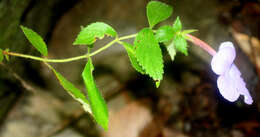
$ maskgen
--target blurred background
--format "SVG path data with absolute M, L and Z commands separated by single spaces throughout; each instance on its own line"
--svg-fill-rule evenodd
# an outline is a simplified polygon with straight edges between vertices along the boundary
M 254 101 L 252 105 L 245 105 L 242 97 L 235 103 L 228 102 L 220 95 L 216 85 L 217 76 L 212 72 L 210 66 L 211 56 L 189 42 L 189 57 L 178 53 L 173 63 L 169 57 L 164 50 L 165 71 L 164 78 L 158 90 L 149 77 L 138 74 L 131 66 L 126 52 L 122 46 L 116 45 L 92 58 L 95 68 L 94 75 L 98 86 L 106 99 L 109 109 L 110 120 L 108 131 L 103 131 L 93 120 L 89 114 L 84 113 L 79 103 L 72 99 L 60 85 L 51 71 L 42 63 L 35 61 L 11 57 L 10 62 L 0 63 L 0 137 L 260 137 L 260 86 L 259 82 L 260 72 L 260 0 L 161 0 L 166 3 L 173 6 L 173 16 L 163 24 L 171 24 L 179 15 L 185 29 L 197 29 L 198 31 L 193 34 L 211 45 L 214 49 L 218 49 L 220 42 L 231 41 L 235 44 L 237 52 L 236 63 L 240 70 Z M 145 8 L 148 0 L 28 0 L 0 0 L 0 49 L 10 48 L 10 51 L 40 56 L 38 52 L 29 44 L 18 25 L 24 25 L 39 33 L 48 44 L 49 58 L 66 58 L 84 54 L 88 50 L 83 46 L 71 46 L 80 30 L 80 26 L 85 26 L 94 22 L 101 21 L 111 25 L 117 31 L 120 36 L 136 33 L 142 28 L 148 25 Z M 56 69 L 83 91 L 86 91 L 81 77 L 81 73 L 86 62 L 85 60 L 72 62 L 52 64 Z M 99 48 L 111 40 L 111 37 L 96 41 L 95 49 Z

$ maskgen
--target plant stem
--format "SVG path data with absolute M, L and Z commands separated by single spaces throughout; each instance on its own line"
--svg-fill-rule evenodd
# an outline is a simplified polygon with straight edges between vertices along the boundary
M 119 42 L 122 40 L 124 40 L 136 37 L 137 33 L 133 34 L 117 38 L 113 40 L 104 46 L 89 54 L 86 54 L 74 57 L 62 59 L 51 59 L 34 56 L 23 54 L 12 52 L 7 51 L 3 51 L 3 54 L 13 56 L 24 58 L 26 58 L 39 61 L 45 62 L 60 63 L 70 62 L 86 58 L 93 56 L 105 50 L 111 46 L 115 43 Z M 216 54 L 216 52 L 213 48 L 203 41 L 196 37 L 189 34 L 185 34 L 190 38 L 192 39 L 187 39 L 195 45 L 198 46 L 203 49 L 211 55 L 213 55 L 212 56 Z
M 138 34 L 131 34 L 133 35 L 122 36 L 124 37 L 117 38 L 109 43 L 103 47 L 101 47 L 101 48 L 97 50 L 92 53 L 89 54 L 89 57 L 93 56 L 104 50 L 113 45 L 113 44 L 122 40 L 129 39 L 134 37 Z
M 118 38 L 115 39 L 104 46 L 97 50 L 92 53 L 74 57 L 63 59 L 51 59 L 39 57 L 23 54 L 12 52 L 3 51 L 3 54 L 13 56 L 24 58 L 40 61 L 44 62 L 61 63 L 70 62 L 86 58 L 93 56 L 103 51 L 111 46 L 115 43 L 121 40 L 130 39 L 130 38 L 134 38 L 137 34 L 131 34 L 133 35 L 129 35 Z
M 33 59 L 31 60 L 36 60 L 44 62 L 51 62 L 58 63 L 69 62 L 73 61 L 78 60 L 89 57 L 89 55 L 87 55 L 87 54 L 75 57 L 64 59 L 50 59 L 38 57 L 29 55 L 22 54 L 18 53 L 10 52 L 3 51 L 3 54 L 10 55 L 10 56 L 14 56 L 24 58 Z
M 185 34 L 190 38 L 191 38 L 191 40 L 187 39 L 195 45 L 198 46 L 203 49 L 211 55 L 214 56 L 216 53 L 216 51 L 210 46 L 205 42 L 196 37 L 189 34 Z

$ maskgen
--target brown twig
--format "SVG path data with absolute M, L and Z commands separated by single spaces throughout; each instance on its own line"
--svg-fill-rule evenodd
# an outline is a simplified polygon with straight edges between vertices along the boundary
M 32 93 L 35 93 L 35 89 L 30 84 L 24 80 L 15 72 L 9 67 L 5 65 L 5 64 L 1 62 L 0 65 L 1 65 L 10 72 L 11 75 L 20 82 L 23 88 Z

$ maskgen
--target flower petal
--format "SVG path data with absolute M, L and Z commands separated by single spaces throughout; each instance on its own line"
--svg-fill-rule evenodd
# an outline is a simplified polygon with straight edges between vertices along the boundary
M 220 92 L 223 97 L 229 101 L 232 102 L 236 101 L 239 97 L 240 94 L 237 91 L 232 79 L 229 77 L 229 73 L 224 73 L 224 75 L 220 75 L 217 80 L 217 84 Z
M 223 74 L 228 70 L 229 70 L 235 58 L 236 54 L 235 49 L 232 43 L 230 42 L 223 42 L 220 46 L 219 50 L 213 57 L 211 63 L 212 70 L 217 74 L 219 75 Z
M 231 67 L 230 72 L 229 70 L 229 75 L 233 81 L 238 93 L 244 96 L 244 102 L 247 104 L 252 104 L 253 102 L 252 98 L 247 88 L 246 89 L 246 84 L 241 76 L 241 74 L 237 67 L 233 64 Z

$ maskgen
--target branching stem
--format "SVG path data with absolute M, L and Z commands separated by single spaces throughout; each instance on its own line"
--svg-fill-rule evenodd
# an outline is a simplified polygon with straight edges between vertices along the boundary
M 45 58 L 29 55 L 12 52 L 7 51 L 3 51 L 3 54 L 13 56 L 24 58 L 26 58 L 39 61 L 45 62 L 58 63 L 62 63 L 75 61 L 87 58 L 95 55 L 105 50 L 114 44 L 118 42 L 120 43 L 121 40 L 124 40 L 136 37 L 137 34 L 133 34 L 129 35 L 117 38 L 113 40 L 104 46 L 91 53 L 78 56 L 69 58 L 61 59 L 51 59 Z M 191 34 L 186 34 L 190 39 L 191 40 L 187 39 L 195 45 L 198 46 L 203 49 L 211 55 L 213 55 L 212 56 L 216 54 L 216 52 L 213 48 L 203 41 L 194 36 L 190 35 Z
M 89 54 L 86 54 L 79 56 L 63 59 L 51 59 L 45 58 L 29 55 L 17 53 L 13 52 L 3 51 L 3 54 L 13 56 L 24 58 L 40 61 L 44 62 L 61 63 L 70 62 L 86 58 L 93 56 L 105 50 L 111 46 L 115 43 L 119 41 L 127 39 L 133 38 L 138 34 L 131 34 L 133 35 L 129 35 L 118 38 L 115 39 L 110 42 L 103 47 L 102 47 L 99 49 Z

